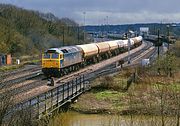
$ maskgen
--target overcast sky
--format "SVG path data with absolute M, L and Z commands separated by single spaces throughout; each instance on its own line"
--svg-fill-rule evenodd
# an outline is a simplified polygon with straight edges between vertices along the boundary
M 66 17 L 70 18 L 74 20 L 78 23 L 82 25 L 84 22 L 84 17 L 85 15 L 85 23 L 86 25 L 90 25 L 113 24 L 118 24 L 141 23 L 156 23 L 163 22 L 161 23 L 174 22 L 180 22 L 180 0 L 0 0 L 0 3 L 8 3 L 27 9 L 36 10 L 47 13 L 47 12 L 51 12 L 52 13 L 59 18 Z M 83 12 L 87 13 L 83 14 Z

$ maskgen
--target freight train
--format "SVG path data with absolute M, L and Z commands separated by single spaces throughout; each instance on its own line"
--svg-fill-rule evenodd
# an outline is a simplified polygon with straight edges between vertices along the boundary
M 153 42 L 157 42 L 158 40 L 158 36 L 156 35 L 145 35 L 144 38 L 145 40 Z M 160 37 L 159 37 L 160 39 L 162 38 Z
M 160 44 L 161 46 L 163 42 L 169 43 L 172 44 L 176 42 L 176 38 L 173 36 L 169 36 L 169 37 L 161 35 L 159 37 L 160 40 L 159 40 L 161 44 Z M 143 37 L 144 39 L 145 40 L 153 42 L 155 46 L 157 45 L 158 41 L 158 35 L 146 35 Z
M 75 71 L 82 67 L 92 64 L 94 64 L 103 60 L 119 54 L 128 50 L 128 40 L 112 40 L 114 41 L 109 41 L 94 43 L 79 45 L 71 46 L 67 46 L 59 48 L 51 48 L 45 51 L 42 55 L 42 71 L 45 75 L 49 77 L 56 76 L 62 76 L 69 73 L 70 72 Z M 142 41 L 142 36 L 137 36 L 139 37 L 131 38 L 130 41 L 130 47 L 131 49 L 141 45 Z
M 146 35 L 144 36 L 144 40 L 146 40 L 152 42 L 154 46 L 162 46 L 162 36 L 159 36 L 159 38 L 158 38 L 158 35 Z M 159 40 L 158 40 L 159 39 Z

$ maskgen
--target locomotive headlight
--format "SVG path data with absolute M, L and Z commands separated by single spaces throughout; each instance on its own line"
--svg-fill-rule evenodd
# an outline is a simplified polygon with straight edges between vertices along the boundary
M 57 66 L 59 63 L 59 61 L 57 61 L 56 64 Z
M 55 65 L 59 65 L 57 64 L 60 62 L 56 61 L 54 63 Z

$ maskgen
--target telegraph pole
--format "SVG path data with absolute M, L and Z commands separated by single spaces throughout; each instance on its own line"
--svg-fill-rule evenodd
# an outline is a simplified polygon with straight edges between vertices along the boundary
M 77 26 L 78 34 L 77 32 L 78 36 L 78 45 L 79 43 L 79 25 Z
M 169 27 L 171 26 L 167 25 L 167 37 L 168 49 L 169 52 L 169 40 L 170 42 L 169 37 Z
M 84 45 L 85 43 L 85 18 L 86 12 L 83 12 L 84 16 Z
M 158 48 L 158 61 L 159 59 L 160 50 L 159 47 L 161 45 L 160 42 L 160 34 L 159 36 L 160 32 L 159 34 L 160 30 L 159 27 L 157 32 L 158 36 L 157 44 Z M 160 76 L 160 65 L 159 67 L 160 64 L 158 62 L 158 67 L 157 71 Z
M 159 50 L 160 42 L 160 35 L 159 34 L 160 30 L 158 28 L 158 43 L 157 41 L 158 49 L 158 58 L 159 60 L 160 48 Z
M 64 42 L 65 38 L 64 33 L 65 35 L 64 27 L 63 25 L 63 47 L 65 43 Z
M 128 64 L 132 63 L 130 61 L 130 48 L 131 44 L 130 39 L 130 33 L 129 30 L 127 34 L 128 42 Z
M 107 22 L 107 35 L 108 37 L 109 27 L 108 29 L 109 24 L 108 23 L 108 18 L 110 17 L 106 16 Z

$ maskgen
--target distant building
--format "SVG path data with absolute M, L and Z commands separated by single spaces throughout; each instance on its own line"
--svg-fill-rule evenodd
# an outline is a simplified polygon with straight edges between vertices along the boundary
M 0 66 L 7 65 L 11 65 L 12 63 L 12 59 L 11 54 L 0 54 Z
M 149 27 L 140 27 L 140 35 L 148 35 L 149 33 Z

